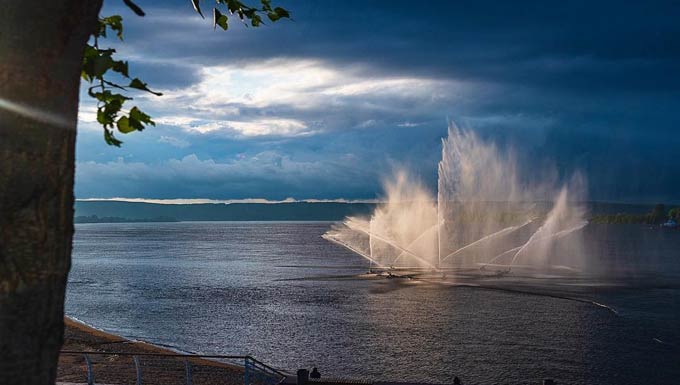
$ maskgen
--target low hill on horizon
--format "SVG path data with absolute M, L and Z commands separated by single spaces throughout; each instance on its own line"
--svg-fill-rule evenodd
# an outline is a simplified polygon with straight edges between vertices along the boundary
M 164 218 L 168 221 L 339 221 L 350 215 L 369 215 L 376 205 L 375 203 L 339 202 L 291 202 L 269 203 L 211 203 L 189 204 L 166 204 L 139 202 L 113 201 L 91 201 L 76 201 L 75 206 L 76 223 L 113 222 L 138 222 L 143 221 L 156 222 Z M 587 203 L 590 215 L 639 214 L 648 212 L 654 205 L 648 204 L 629 204 L 594 202 Z
M 338 221 L 349 215 L 369 214 L 376 204 L 368 203 L 313 202 L 255 203 L 232 203 L 166 204 L 117 201 L 76 201 L 75 208 L 75 214 L 76 220 L 80 217 L 119 218 L 125 218 L 136 221 L 159 218 L 171 218 L 177 221 Z

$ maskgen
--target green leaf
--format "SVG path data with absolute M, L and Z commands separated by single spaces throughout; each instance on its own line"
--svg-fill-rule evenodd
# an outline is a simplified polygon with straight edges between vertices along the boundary
M 130 82 L 129 87 L 145 91 L 161 97 L 162 93 L 153 91 L 148 88 L 146 83 L 142 82 L 139 78 L 135 78 Z
M 103 108 L 99 108 L 97 111 L 97 120 L 101 125 L 105 126 L 107 123 L 106 117 L 104 113 L 104 109 Z
M 112 66 L 111 69 L 116 72 L 120 73 L 122 75 L 127 78 L 129 78 L 128 66 L 128 62 L 126 61 L 114 61 Z
M 237 0 L 226 0 L 227 7 L 229 11 L 233 14 L 233 13 L 238 12 L 242 20 L 243 18 L 241 12 L 242 4 Z
M 141 131 L 145 128 L 144 124 L 147 124 L 155 126 L 155 124 L 148 115 L 144 113 L 136 107 L 132 107 L 128 116 L 123 116 L 119 118 L 116 124 L 119 132 L 126 134 L 135 131 Z
M 112 145 L 117 147 L 121 147 L 120 146 L 123 142 L 115 138 L 113 134 L 110 130 L 106 129 L 104 129 L 104 137 L 105 141 L 108 145 Z
M 116 118 L 123 104 L 123 101 L 116 99 L 115 100 L 105 101 L 103 105 L 98 107 L 97 116 L 97 121 L 105 127 L 113 127 Z
M 113 101 L 119 102 L 121 105 L 127 100 L 133 99 L 120 94 L 112 94 L 110 90 L 106 90 L 102 92 L 91 93 L 90 96 L 94 97 L 99 101 L 105 103 L 109 103 Z
M 118 118 L 117 125 L 118 131 L 125 134 L 129 133 L 136 130 L 136 129 L 131 126 L 129 118 L 125 116 Z
M 139 121 L 131 117 L 122 116 L 118 119 L 117 124 L 118 131 L 124 134 L 127 134 L 134 131 L 141 131 L 145 128 Z
M 99 56 L 94 59 L 92 63 L 92 74 L 96 77 L 100 77 L 113 66 L 113 61 L 111 57 L 105 56 Z
M 252 19 L 256 14 L 256 10 L 254 9 L 245 9 L 244 8 L 243 13 L 248 19 Z
M 280 16 L 277 14 L 273 12 L 268 12 L 267 15 L 269 19 L 273 22 L 275 22 L 280 19 Z
M 217 8 L 214 8 L 213 11 L 214 30 L 218 24 L 222 29 L 226 31 L 228 28 L 228 18 L 227 16 L 222 14 Z
M 81 77 L 89 82 L 91 82 L 93 78 L 94 74 L 94 58 L 98 56 L 98 50 L 92 46 L 88 44 L 85 48 L 83 55 L 83 60 L 81 70 Z
M 123 40 L 123 30 L 122 17 L 119 15 L 111 15 L 113 16 L 106 17 L 100 20 L 100 35 L 106 37 L 106 27 L 108 26 L 112 30 L 116 32 L 117 37 L 121 40 Z
M 201 11 L 199 1 L 201 0 L 191 0 L 192 2 L 192 4 L 196 12 L 203 18 L 205 18 Z
M 134 13 L 141 17 L 145 16 L 145 15 L 144 11 L 130 0 L 123 0 L 124 4 L 128 6 Z
M 113 66 L 113 59 L 109 56 L 98 56 L 93 58 L 91 62 L 91 75 L 94 77 L 100 77 L 106 72 Z
M 155 122 L 151 119 L 151 117 L 140 110 L 136 106 L 131 109 L 129 114 L 130 118 L 145 124 L 149 124 L 155 126 Z
M 131 127 L 132 127 L 136 130 L 141 131 L 145 128 L 143 124 L 137 120 L 131 117 L 129 117 L 129 123 Z
M 81 75 L 83 78 L 91 82 L 95 78 L 101 78 L 105 72 L 113 66 L 114 61 L 110 56 L 116 51 L 112 49 L 104 50 L 99 50 L 91 46 L 86 46 L 83 57 L 83 61 Z
M 275 9 L 274 7 L 274 11 L 279 17 L 286 18 L 290 18 L 290 13 L 286 10 L 285 9 L 280 7 L 276 7 Z
M 98 50 L 94 47 L 88 44 L 85 49 L 83 55 L 84 59 L 90 59 L 96 57 L 98 54 Z

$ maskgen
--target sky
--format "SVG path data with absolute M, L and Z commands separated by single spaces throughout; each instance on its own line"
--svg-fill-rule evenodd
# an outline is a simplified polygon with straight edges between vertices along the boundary
M 148 14 L 138 18 L 118 1 L 106 0 L 102 15 L 119 14 L 124 17 L 125 42 L 109 41 L 130 63 L 130 73 L 164 94 L 160 97 L 136 92 L 130 106 L 137 105 L 156 119 L 157 127 L 117 137 L 125 142 L 121 148 L 107 146 L 95 119 L 96 105 L 81 91 L 76 171 L 76 198 L 209 199 L 334 199 L 363 200 L 381 197 L 383 181 L 397 169 L 406 169 L 433 190 L 436 186 L 436 166 L 450 121 L 516 154 L 524 174 L 550 168 L 565 179 L 577 170 L 588 178 L 589 199 L 620 202 L 680 202 L 680 22 L 680 2 L 516 2 L 307 1 L 272 1 L 290 10 L 293 19 L 248 29 L 232 17 L 228 31 L 213 30 L 212 23 L 193 12 L 189 1 L 136 1 Z M 204 2 L 207 11 L 214 2 Z

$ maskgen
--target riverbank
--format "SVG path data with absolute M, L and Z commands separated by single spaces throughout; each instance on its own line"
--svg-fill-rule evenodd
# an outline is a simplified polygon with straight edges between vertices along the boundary
M 191 375 L 196 384 L 244 384 L 244 368 L 237 363 L 231 364 L 201 358 L 161 357 L 147 355 L 170 355 L 178 353 L 169 349 L 143 342 L 130 340 L 94 328 L 66 317 L 63 352 L 103 352 L 112 354 L 90 354 L 96 383 L 119 384 L 135 383 L 136 371 L 133 355 L 140 354 L 140 365 L 143 379 L 151 379 L 158 385 L 183 383 L 187 370 L 185 359 L 190 364 Z M 87 383 L 87 367 L 83 353 L 61 353 L 57 377 L 57 382 L 74 383 Z

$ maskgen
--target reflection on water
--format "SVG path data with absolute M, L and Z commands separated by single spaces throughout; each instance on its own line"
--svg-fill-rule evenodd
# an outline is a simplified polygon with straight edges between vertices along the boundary
M 76 226 L 74 260 L 68 292 L 67 313 L 90 324 L 120 334 L 200 353 L 249 353 L 279 368 L 319 367 L 324 375 L 415 381 L 450 382 L 456 374 L 467 383 L 526 383 L 549 377 L 571 384 L 668 383 L 680 375 L 680 280 L 680 233 L 635 226 L 588 226 L 585 231 L 586 259 L 604 271 L 616 273 L 594 279 L 518 278 L 519 274 L 498 279 L 469 279 L 465 287 L 447 285 L 447 279 L 389 279 L 366 275 L 366 261 L 352 252 L 320 238 L 330 223 L 214 223 L 90 224 Z M 581 299 L 610 305 L 619 315 L 592 304 L 557 297 Z

